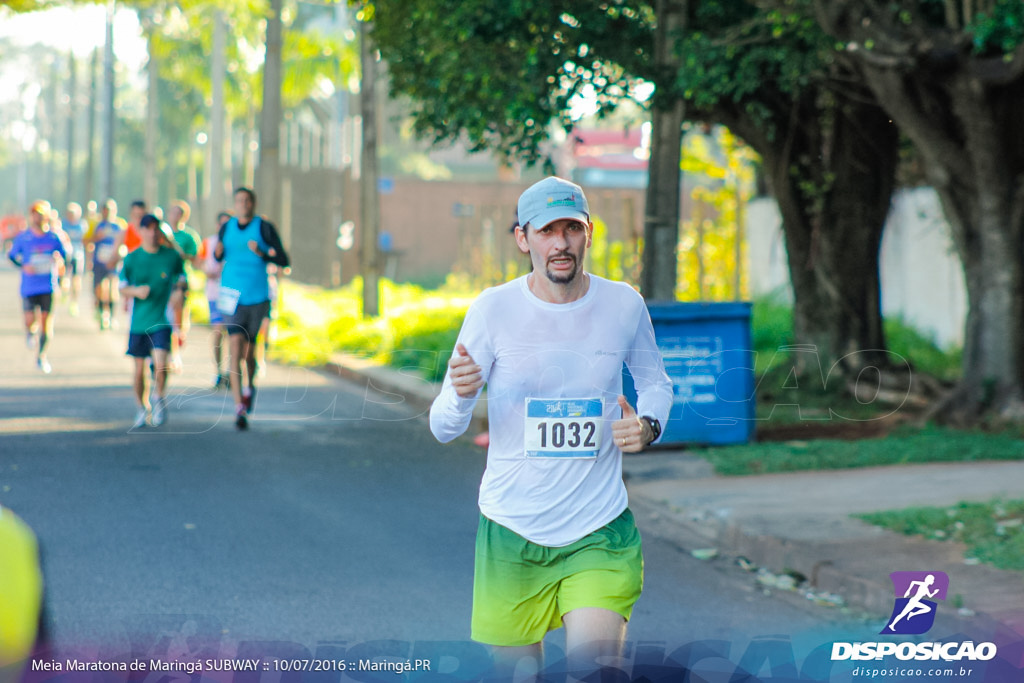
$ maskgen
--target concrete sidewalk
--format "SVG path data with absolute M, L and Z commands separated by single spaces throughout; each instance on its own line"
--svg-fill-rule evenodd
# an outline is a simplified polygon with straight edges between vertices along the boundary
M 715 476 L 709 463 L 687 450 L 658 449 L 624 458 L 624 472 L 632 505 L 642 524 L 655 525 L 660 535 L 671 535 L 684 549 L 717 561 L 739 561 L 745 566 L 806 578 L 796 588 L 812 594 L 837 596 L 844 606 L 887 617 L 894 600 L 890 571 L 944 571 L 950 578 L 950 594 L 942 615 L 955 628 L 980 623 L 1024 635 L 1024 573 L 998 570 L 965 561 L 964 546 L 955 543 L 931 541 L 896 534 L 850 517 L 854 514 L 921 506 L 944 506 L 969 501 L 1024 497 L 1024 461 L 934 464 L 735 477 Z M 421 379 L 348 356 L 334 356 L 327 369 L 347 379 L 392 394 L 425 414 L 438 388 Z M 480 401 L 469 436 L 486 430 L 486 408 Z
M 664 506 L 664 514 L 694 539 L 703 539 L 707 545 L 773 571 L 802 574 L 808 591 L 839 595 L 845 605 L 876 614 L 889 614 L 895 597 L 887 574 L 893 571 L 943 571 L 950 577 L 950 596 L 945 604 L 957 607 L 961 618 L 994 620 L 1024 636 L 1024 573 L 999 570 L 965 560 L 965 547 L 958 543 L 933 541 L 894 533 L 850 517 L 856 514 L 918 506 L 951 506 L 962 501 L 986 501 L 996 498 L 1021 498 L 1024 479 L 1024 461 L 932 464 L 733 477 L 716 476 L 699 456 L 679 451 L 656 451 L 626 458 L 624 467 L 631 496 Z

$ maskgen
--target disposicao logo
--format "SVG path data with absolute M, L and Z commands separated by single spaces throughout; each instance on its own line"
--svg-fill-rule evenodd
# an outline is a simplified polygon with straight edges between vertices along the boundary
M 917 635 L 926 633 L 933 626 L 937 609 L 937 600 L 946 600 L 950 580 L 944 572 L 934 571 L 921 572 L 907 571 L 897 571 L 890 574 L 894 589 L 895 601 L 892 614 L 881 634 Z
M 946 600 L 950 580 L 945 573 L 937 571 L 898 571 L 890 574 L 895 596 L 892 613 L 880 635 L 918 635 L 926 633 L 934 624 L 937 608 L 937 601 Z M 997 655 L 997 646 L 990 642 L 975 643 L 971 641 L 961 642 L 952 641 L 948 642 L 833 642 L 831 657 L 832 661 L 851 660 L 878 660 L 894 655 L 898 660 L 988 661 Z

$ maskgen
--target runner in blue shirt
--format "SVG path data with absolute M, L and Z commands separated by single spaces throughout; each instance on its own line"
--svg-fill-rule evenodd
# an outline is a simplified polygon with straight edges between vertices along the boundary
M 30 208 L 30 227 L 17 236 L 8 255 L 10 259 L 21 271 L 20 293 L 23 299 L 23 307 L 26 330 L 26 345 L 32 349 L 35 335 L 38 330 L 38 346 L 37 365 L 45 373 L 51 373 L 51 367 L 46 357 L 46 346 L 52 330 L 51 314 L 53 294 L 59 271 L 63 269 L 66 253 L 63 243 L 50 229 L 48 222 L 50 213 L 50 203 L 40 200 L 33 203 Z
M 81 290 L 82 276 L 85 271 L 85 252 L 84 239 L 89 229 L 88 223 L 82 218 L 82 208 L 78 203 L 70 202 L 66 208 L 62 224 L 63 230 L 70 240 L 71 249 L 68 259 L 68 266 L 65 278 L 69 286 L 67 290 L 70 294 L 69 310 L 72 316 L 77 316 L 79 311 L 79 301 Z
M 126 224 L 117 214 L 117 205 L 114 199 L 108 199 L 101 208 L 101 220 L 85 238 L 86 243 L 93 249 L 92 267 L 97 313 L 101 330 L 111 327 L 114 321 L 115 306 L 118 300 L 117 269 L 121 258 L 120 247 L 123 243 Z
M 269 262 L 285 269 L 289 264 L 289 259 L 275 228 L 269 221 L 255 214 L 256 196 L 250 188 L 237 188 L 234 194 L 235 215 L 220 230 L 218 243 L 215 249 L 215 258 L 223 263 L 218 302 L 229 338 L 229 370 L 231 387 L 236 403 L 236 427 L 241 430 L 248 428 L 248 414 L 251 410 L 255 395 L 254 379 L 256 374 L 255 351 L 258 335 L 263 319 L 268 316 L 270 304 L 270 292 L 267 269 Z M 241 364 L 243 357 L 246 363 L 248 386 L 243 387 Z

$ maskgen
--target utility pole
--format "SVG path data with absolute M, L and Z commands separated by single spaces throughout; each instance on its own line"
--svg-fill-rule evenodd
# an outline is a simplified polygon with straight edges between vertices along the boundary
M 686 27 L 687 0 L 658 0 L 655 5 L 657 22 L 654 39 L 654 63 L 657 80 L 652 102 L 652 138 L 645 206 L 643 265 L 641 276 L 641 291 L 645 299 L 652 300 L 674 301 L 677 275 L 677 262 L 678 226 L 680 214 L 680 198 L 682 127 L 685 111 L 683 99 L 673 92 L 672 84 L 681 66 L 674 49 L 675 36 Z
M 204 212 L 203 222 L 208 225 L 216 212 L 227 208 L 228 197 L 224 174 L 225 121 L 226 37 L 226 23 L 223 11 L 218 9 L 214 15 L 213 48 L 211 58 L 212 95 L 210 149 L 210 183 L 211 191 L 209 200 L 206 204 L 211 210 Z
M 39 157 L 43 167 L 43 196 L 56 197 L 58 189 L 57 178 L 58 174 L 57 161 L 58 141 L 60 126 L 60 111 L 59 106 L 62 75 L 60 57 L 55 54 L 49 72 L 49 77 L 40 99 L 45 103 L 44 111 L 36 115 L 41 120 L 41 138 L 46 140 L 45 151 Z
M 68 51 L 68 65 L 69 77 L 67 83 L 67 103 L 66 140 L 67 156 L 65 190 L 65 204 L 73 199 L 73 181 L 75 146 L 75 127 L 77 111 L 77 88 L 76 61 L 73 51 Z
M 144 10 L 139 12 L 144 34 L 147 42 L 148 61 L 146 70 L 147 78 L 146 136 L 144 144 L 144 163 L 143 196 L 148 206 L 154 206 L 157 202 L 157 161 L 156 142 L 158 135 L 159 92 L 158 84 L 159 64 L 156 56 L 155 43 L 156 24 L 159 19 L 153 16 L 153 10 Z
M 260 127 L 259 162 L 257 181 L 262 212 L 280 225 L 283 220 L 281 201 L 280 149 L 282 61 L 282 23 L 281 16 L 283 0 L 271 0 L 266 32 L 266 46 L 263 81 L 263 100 Z
M 106 24 L 106 40 L 104 64 L 104 132 L 103 137 L 101 183 L 102 201 L 114 196 L 114 135 L 116 114 L 114 109 L 115 99 L 115 75 L 113 41 L 113 22 L 116 5 L 115 0 L 109 0 L 107 7 Z
M 380 263 L 378 246 L 379 218 L 377 143 L 378 139 L 376 103 L 377 55 L 371 43 L 369 22 L 360 21 L 360 59 L 361 69 L 360 104 L 362 127 L 362 146 L 360 176 L 361 241 L 360 256 L 363 281 L 363 318 L 379 316 L 380 310 L 379 291 Z
M 98 99 L 98 75 L 99 49 L 95 48 L 89 62 L 89 87 L 86 141 L 87 158 L 86 158 L 84 198 L 86 202 L 95 199 L 94 173 L 95 169 L 95 143 L 96 115 Z

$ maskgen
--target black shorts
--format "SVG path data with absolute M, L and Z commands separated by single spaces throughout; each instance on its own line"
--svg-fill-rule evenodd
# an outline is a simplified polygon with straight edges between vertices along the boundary
M 85 271 L 85 255 L 76 249 L 69 261 L 70 271 L 70 275 L 74 277 L 83 274 Z
M 94 284 L 98 285 L 105 279 L 116 279 L 118 276 L 118 271 L 115 269 L 111 270 L 105 265 L 98 262 L 94 262 L 93 267 L 93 272 Z
M 52 308 L 52 292 L 28 296 L 23 298 L 23 311 L 27 313 L 32 312 L 38 307 L 44 313 L 49 313 Z
M 229 335 L 244 334 L 248 343 L 256 340 L 263 321 L 268 315 L 270 306 L 269 300 L 257 304 L 247 305 L 238 304 L 233 314 L 223 316 L 226 331 Z
M 127 352 L 127 355 L 139 358 L 145 358 L 151 356 L 153 349 L 159 349 L 169 351 L 171 343 L 171 326 L 163 326 L 154 329 L 150 332 L 140 333 L 130 333 Z

